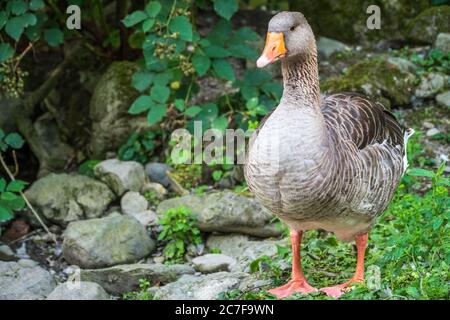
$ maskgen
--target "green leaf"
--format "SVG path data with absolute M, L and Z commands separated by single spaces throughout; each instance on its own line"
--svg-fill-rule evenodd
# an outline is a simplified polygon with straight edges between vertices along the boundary
M 442 217 L 435 217 L 433 220 L 433 224 L 432 226 L 434 230 L 440 229 L 438 228 L 442 225 L 443 221 Z
M 0 194 L 2 191 L 3 193 L 6 187 L 6 181 L 2 178 L 0 178 Z
M 199 53 L 195 53 L 192 59 L 193 66 L 200 77 L 206 74 L 209 69 L 211 65 L 211 61 L 209 57 L 205 55 Z
M 230 56 L 230 52 L 226 49 L 225 48 L 214 45 L 209 45 L 211 46 L 206 47 L 203 49 L 207 56 L 211 58 L 223 58 L 228 57 Z
M 17 195 L 11 192 L 3 192 L 0 197 L 1 200 L 8 201 L 13 201 L 17 199 L 18 198 Z
M 235 58 L 250 59 L 255 59 L 257 56 L 257 52 L 251 47 L 247 45 L 243 44 L 233 44 L 228 48 L 232 56 L 237 57 Z
M 11 5 L 10 8 L 12 13 L 16 15 L 20 15 L 26 12 L 26 11 L 28 7 L 26 2 L 22 0 L 13 0 L 15 1 L 11 1 Z
M 155 74 L 153 81 L 155 85 L 165 86 L 173 77 L 173 72 L 170 70 L 166 70 L 163 72 Z
M 145 10 L 148 15 L 148 16 L 153 18 L 156 17 L 161 10 L 162 6 L 161 5 L 158 1 L 152 1 L 146 6 Z
M 14 49 L 7 43 L 0 43 L 0 62 L 3 62 L 7 60 L 13 56 L 14 54 Z
M 4 11 L 0 11 L 0 31 L 3 28 L 8 20 L 8 16 L 6 12 Z
M 128 111 L 128 113 L 133 114 L 137 114 L 141 113 L 150 109 L 154 104 L 151 98 L 147 95 L 142 95 L 135 100 L 132 105 Z
M 7 208 L 0 206 L 0 222 L 2 222 L 10 220 L 13 216 L 12 211 Z
M 215 0 L 214 3 L 214 9 L 217 13 L 220 16 L 228 20 L 237 12 L 238 8 L 238 1 L 236 0 Z
M 14 192 L 20 192 L 23 190 L 27 183 L 23 181 L 19 180 L 14 180 L 9 183 L 7 187 L 7 191 Z
M 133 26 L 147 19 L 148 18 L 147 14 L 143 11 L 137 10 L 139 11 L 134 11 L 134 12 L 126 16 L 122 21 L 124 25 L 128 28 Z
M 222 46 L 227 43 L 233 30 L 231 22 L 223 19 L 220 19 L 213 29 L 207 36 L 207 40 L 211 43 L 221 46 Z
M 192 31 L 192 26 L 189 20 L 186 16 L 178 16 L 173 19 L 172 20 L 169 25 L 169 30 L 173 33 L 179 33 L 180 40 L 181 39 L 187 41 L 192 41 L 193 32 Z
M 151 125 L 155 124 L 159 122 L 163 119 L 167 112 L 167 107 L 164 105 L 154 105 L 150 110 L 147 116 L 147 120 L 149 125 Z
M 147 32 L 150 31 L 153 26 L 155 22 L 155 19 L 151 18 L 147 19 L 146 19 L 143 24 L 142 27 L 143 32 Z
M 218 77 L 231 81 L 234 81 L 235 79 L 233 68 L 229 62 L 223 59 L 213 60 L 213 68 L 216 73 L 217 73 Z
M 30 13 L 25 13 L 19 17 L 22 21 L 23 26 L 25 27 L 32 26 L 36 25 L 37 21 L 37 17 L 34 14 Z
M 13 18 L 8 20 L 5 27 L 5 32 L 12 38 L 17 41 L 19 40 L 24 30 L 24 25 L 22 19 L 19 17 L 15 17 Z
M 217 118 L 212 121 L 211 126 L 214 129 L 216 129 L 222 132 L 226 132 L 225 131 L 228 125 L 228 120 L 224 117 L 222 116 Z
M 198 106 L 192 106 L 187 109 L 186 108 L 185 114 L 186 116 L 193 117 L 195 116 L 202 111 L 202 108 Z
M 18 133 L 11 133 L 7 135 L 5 139 L 5 143 L 9 145 L 11 148 L 16 149 L 20 149 L 23 145 L 25 141 L 23 139 Z
M 144 71 L 139 71 L 132 75 L 132 84 L 134 88 L 141 92 L 145 90 L 149 87 L 153 80 L 154 74 L 150 72 Z
M 180 99 L 176 99 L 174 103 L 175 107 L 180 111 L 183 111 L 185 108 L 185 104 L 184 100 Z
M 46 29 L 44 32 L 44 38 L 50 46 L 54 47 L 59 45 L 63 43 L 63 40 L 64 36 L 62 31 L 56 28 L 49 28 L 51 29 Z
M 29 5 L 30 10 L 36 11 L 37 10 L 44 8 L 45 4 L 43 0 L 31 0 L 30 4 Z
M 160 85 L 155 85 L 151 90 L 151 98 L 155 101 L 161 103 L 166 103 L 170 95 L 170 90 L 168 87 Z
M 41 35 L 41 31 L 40 27 L 34 26 L 30 26 L 32 27 L 28 27 L 25 31 L 26 36 L 27 36 L 30 41 L 35 41 L 39 40 L 39 39 Z
M 419 176 L 432 178 L 434 177 L 434 173 L 431 171 L 419 168 L 412 168 L 407 171 L 407 174 L 411 176 Z

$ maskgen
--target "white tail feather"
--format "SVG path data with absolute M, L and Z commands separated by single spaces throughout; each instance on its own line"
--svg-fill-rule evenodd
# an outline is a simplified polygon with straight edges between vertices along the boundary
M 410 137 L 415 133 L 414 129 L 410 128 L 409 128 L 405 130 L 404 137 L 404 149 L 405 151 L 403 161 L 403 165 L 404 169 L 403 170 L 403 174 L 405 173 L 409 165 L 408 163 L 407 154 L 407 144 Z

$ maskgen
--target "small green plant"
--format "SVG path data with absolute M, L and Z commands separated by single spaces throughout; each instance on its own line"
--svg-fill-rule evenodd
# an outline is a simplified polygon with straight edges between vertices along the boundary
M 140 279 L 139 282 L 139 291 L 136 291 L 123 294 L 123 299 L 126 300 L 154 300 L 154 298 L 153 294 L 148 291 L 151 285 L 149 281 L 145 279 Z
M 156 135 L 151 131 L 139 136 L 138 132 L 133 133 L 125 144 L 121 146 L 118 152 L 119 159 L 125 161 L 136 161 L 144 164 L 149 161 L 149 157 L 152 153 L 155 147 L 154 142 Z
M 154 191 L 149 191 L 144 194 L 145 199 L 146 199 L 150 204 L 157 205 L 160 203 L 160 199 L 157 196 Z
M 427 55 L 423 56 L 416 54 L 418 53 L 413 53 L 410 57 L 411 61 L 419 66 L 419 73 L 424 72 L 441 72 L 449 74 L 450 72 L 450 53 L 445 53 L 438 49 L 431 49 Z
M 217 248 L 212 248 L 208 251 L 213 254 L 218 254 L 222 253 L 221 249 Z
M 99 160 L 87 160 L 79 166 L 78 171 L 79 174 L 84 175 L 90 177 L 95 177 L 94 171 L 94 167 L 102 161 Z
M 13 218 L 14 212 L 23 209 L 25 205 L 25 201 L 21 195 L 22 191 L 26 185 L 26 182 L 12 179 L 9 183 L 4 179 L 0 177 L 0 222 L 8 221 Z M 3 155 L 9 149 L 19 149 L 23 146 L 24 142 L 23 138 L 18 133 L 9 133 L 7 136 L 1 128 L 0 130 L 0 158 L 3 169 L 7 170 Z
M 158 235 L 158 240 L 166 242 L 166 244 L 163 253 L 166 259 L 166 263 L 174 263 L 183 261 L 187 246 L 192 243 L 196 245 L 202 243 L 200 231 L 196 226 L 196 219 L 190 210 L 181 206 L 181 207 L 170 209 L 165 213 L 163 217 L 159 222 L 163 228 L 162 232 Z

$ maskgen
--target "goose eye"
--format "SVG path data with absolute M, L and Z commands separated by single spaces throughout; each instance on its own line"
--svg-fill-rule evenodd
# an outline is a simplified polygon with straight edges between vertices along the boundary
M 293 25 L 290 29 L 290 31 L 294 31 L 296 27 L 294 26 Z

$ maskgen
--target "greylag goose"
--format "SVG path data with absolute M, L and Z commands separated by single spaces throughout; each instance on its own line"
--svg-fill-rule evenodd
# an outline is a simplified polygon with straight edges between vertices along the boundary
M 287 284 L 268 291 L 280 298 L 286 297 L 296 292 L 307 293 L 318 290 L 308 284 L 301 267 L 300 245 L 303 230 L 323 229 L 334 233 L 338 239 L 345 241 L 355 240 L 357 248 L 357 263 L 355 275 L 345 284 L 319 289 L 330 296 L 337 297 L 350 288 L 352 283 L 364 281 L 364 257 L 369 231 L 377 218 L 387 207 L 402 176 L 407 167 L 405 144 L 413 132 L 411 128 L 404 132 L 394 116 L 381 105 L 361 95 L 353 93 L 335 94 L 321 100 L 318 76 L 317 52 L 314 34 L 303 14 L 296 12 L 280 12 L 270 19 L 265 47 L 257 63 L 260 68 L 281 59 L 284 90 L 279 105 L 261 121 L 260 126 L 251 136 L 245 164 L 245 176 L 250 190 L 265 207 L 289 226 L 293 254 L 291 279 Z

